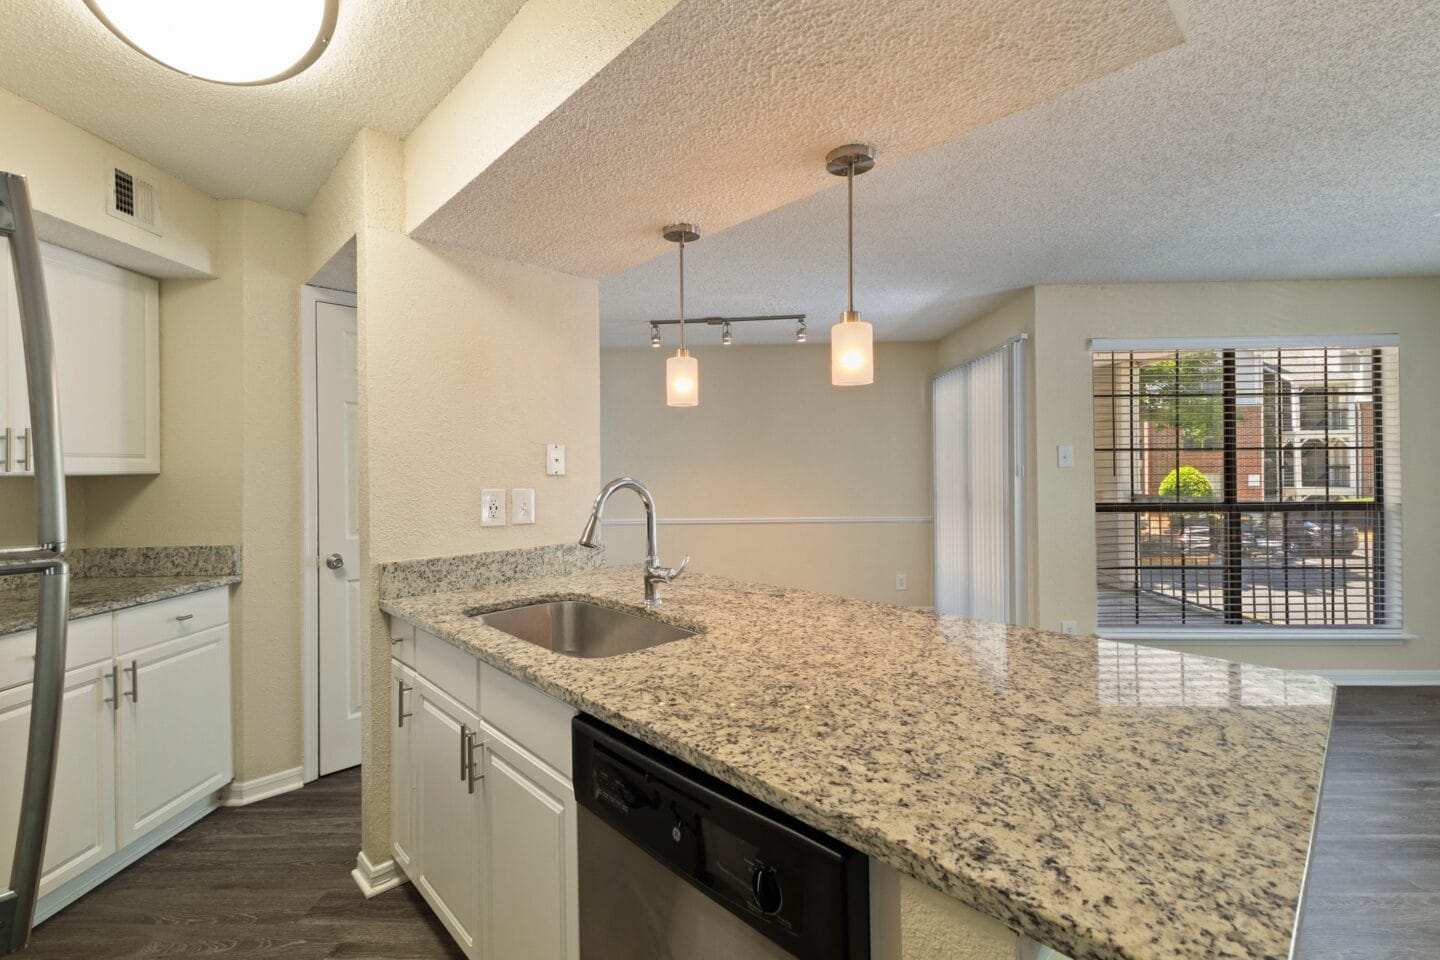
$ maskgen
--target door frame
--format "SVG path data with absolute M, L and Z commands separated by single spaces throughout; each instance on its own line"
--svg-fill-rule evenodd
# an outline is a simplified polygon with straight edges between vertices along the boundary
M 318 461 L 317 387 L 318 357 L 316 339 L 316 312 L 318 303 L 329 303 L 357 308 L 356 294 L 307 284 L 300 287 L 300 350 L 302 477 L 302 566 L 303 572 L 301 650 L 303 697 L 304 782 L 309 783 L 319 777 L 319 646 Z

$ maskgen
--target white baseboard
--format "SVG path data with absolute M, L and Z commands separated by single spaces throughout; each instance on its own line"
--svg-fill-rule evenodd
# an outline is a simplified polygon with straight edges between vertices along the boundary
M 1421 686 L 1440 685 L 1440 670 L 1382 670 L 1336 669 L 1334 670 L 1311 670 L 1303 671 L 1321 676 L 1340 686 Z
M 357 866 L 352 872 L 352 877 L 367 899 L 371 898 L 403 884 L 408 879 L 396 863 L 393 858 L 385 860 L 379 865 L 373 864 L 362 850 L 357 857 Z
M 243 806 L 304 787 L 304 767 L 296 767 L 243 782 L 234 781 L 226 789 L 222 805 L 229 807 Z

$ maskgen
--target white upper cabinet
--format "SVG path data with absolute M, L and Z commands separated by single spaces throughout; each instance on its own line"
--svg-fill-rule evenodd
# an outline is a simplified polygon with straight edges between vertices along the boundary
M 61 398 L 61 427 L 67 475 L 154 473 L 159 472 L 159 282 L 69 250 L 42 244 Z M 0 474 L 26 475 L 32 472 L 27 394 L 18 307 L 7 242 L 0 239 L 0 374 L 5 380 L 0 389 Z

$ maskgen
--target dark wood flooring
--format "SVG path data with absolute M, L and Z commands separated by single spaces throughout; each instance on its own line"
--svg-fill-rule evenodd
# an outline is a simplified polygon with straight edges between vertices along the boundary
M 26 960 L 87 960 L 203 956 L 284 958 L 290 960 L 345 958 L 352 960 L 463 960 L 463 955 L 410 884 L 366 901 L 350 876 L 360 839 L 360 776 L 358 768 L 323 778 L 296 792 L 249 806 L 219 810 L 37 928 Z
M 1435 960 L 1440 957 L 1440 687 L 1384 688 L 1345 687 L 1339 692 L 1303 915 L 1295 960 Z
M 26 956 L 32 960 L 83 960 L 202 956 L 398 960 L 460 960 L 463 956 L 409 884 L 366 902 L 350 878 L 359 837 L 359 770 L 329 776 L 300 791 L 244 808 L 219 811 L 40 927 Z M 1422 688 L 1343 688 L 1339 697 L 1296 960 L 1437 960 L 1440 956 L 1440 687 Z

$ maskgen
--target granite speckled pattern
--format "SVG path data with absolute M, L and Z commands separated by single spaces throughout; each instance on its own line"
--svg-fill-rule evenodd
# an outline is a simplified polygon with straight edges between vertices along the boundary
M 228 545 L 202 546 L 97 548 L 77 548 L 65 554 L 71 568 L 70 616 L 73 620 L 241 582 L 242 560 L 241 547 Z M 35 629 L 37 614 L 35 588 L 38 574 L 0 579 L 0 635 Z
M 380 567 L 380 597 L 384 599 L 448 591 L 478 589 L 507 581 L 568 574 L 597 568 L 603 563 L 603 549 L 588 548 L 573 544 L 557 544 L 543 546 L 383 563 Z
M 667 588 L 658 618 L 701 631 L 696 637 L 611 659 L 583 660 L 557 655 L 475 622 L 473 613 L 549 599 L 581 599 L 640 613 L 641 575 L 637 567 L 620 567 L 473 589 L 387 599 L 383 609 L 785 811 L 1077 960 L 1158 960 L 1162 958 L 1283 958 L 1289 953 L 1329 732 L 1333 687 L 1320 678 L 707 576 L 688 575 Z

